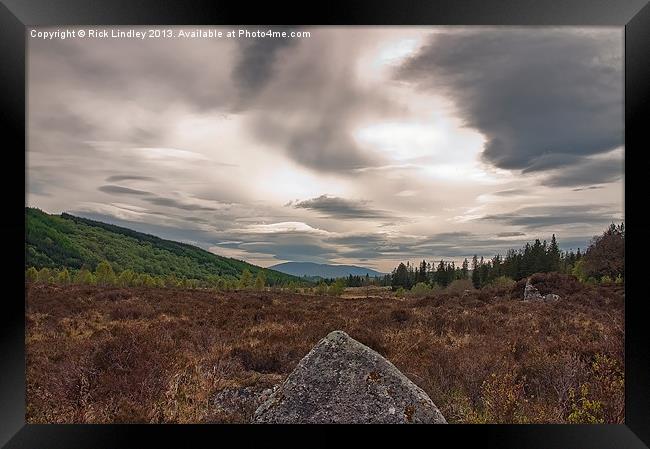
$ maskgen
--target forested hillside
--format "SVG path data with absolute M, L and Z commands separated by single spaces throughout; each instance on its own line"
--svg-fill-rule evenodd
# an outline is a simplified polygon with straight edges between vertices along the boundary
M 174 275 L 180 278 L 203 280 L 209 280 L 215 277 L 228 277 L 239 278 L 246 269 L 254 276 L 261 270 L 266 280 L 270 285 L 296 280 L 293 276 L 255 266 L 239 260 L 219 256 L 191 245 L 167 240 L 128 229 L 67 214 L 57 215 L 50 215 L 38 209 L 26 208 L 26 267 L 79 269 L 85 266 L 92 270 L 103 260 L 108 261 L 116 272 L 131 270 L 137 273 L 146 273 L 156 276 L 165 276 Z

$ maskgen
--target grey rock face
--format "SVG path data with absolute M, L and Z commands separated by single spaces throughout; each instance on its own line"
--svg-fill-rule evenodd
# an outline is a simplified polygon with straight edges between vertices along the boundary
M 557 301 L 561 299 L 560 295 L 550 293 L 546 295 L 541 295 L 538 289 L 531 283 L 530 278 L 528 278 L 525 286 L 523 299 L 526 301 L 531 300 L 553 301 Z
M 446 420 L 425 392 L 403 375 L 397 368 L 375 351 L 353 339 L 341 331 L 334 331 L 321 340 L 300 362 L 279 388 L 255 411 L 252 422 L 257 423 L 423 423 L 446 424 Z
M 250 410 L 254 410 L 263 402 L 269 398 L 273 391 L 273 389 L 268 388 L 262 391 L 251 387 L 244 387 L 240 388 L 230 388 L 222 390 L 212 396 L 211 401 L 215 411 L 228 414 L 233 413 L 250 413 Z
M 561 297 L 559 295 L 555 294 L 550 294 L 545 295 L 544 300 L 547 301 L 555 301 L 560 300 Z
M 524 291 L 524 295 L 523 299 L 526 300 L 543 300 L 543 297 L 535 286 L 533 286 L 529 278 L 526 283 Z

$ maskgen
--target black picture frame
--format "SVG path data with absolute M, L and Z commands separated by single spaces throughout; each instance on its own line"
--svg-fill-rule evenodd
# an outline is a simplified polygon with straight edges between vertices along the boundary
M 260 24 L 271 25 L 526 25 L 616 26 L 625 28 L 625 202 L 632 205 L 630 182 L 643 183 L 643 176 L 634 173 L 644 168 L 643 157 L 648 148 L 644 123 L 650 115 L 650 6 L 646 0 L 577 0 L 567 1 L 511 0 L 401 1 L 353 0 L 301 5 L 193 0 L 90 1 L 86 0 L 50 1 L 0 0 L 0 120 L 5 171 L 1 178 L 6 208 L 0 226 L 4 238 L 5 284 L 0 332 L 2 370 L 0 376 L 0 443 L 9 448 L 85 448 L 199 445 L 199 440 L 211 445 L 226 444 L 226 437 L 250 438 L 256 434 L 267 440 L 275 437 L 288 441 L 296 429 L 257 425 L 252 433 L 249 426 L 167 425 L 34 425 L 25 423 L 24 305 L 19 298 L 24 289 L 24 260 L 25 204 L 17 183 L 26 181 L 24 168 L 26 92 L 25 68 L 26 31 L 29 27 L 60 25 L 147 25 L 161 24 L 192 25 Z M 650 360 L 648 346 L 650 339 L 642 302 L 648 298 L 629 295 L 626 305 L 625 378 L 626 415 L 624 425 L 489 425 L 411 426 L 399 432 L 441 445 L 446 441 L 457 446 L 472 442 L 490 447 L 545 448 L 640 448 L 650 446 Z M 627 236 L 635 243 L 626 245 L 626 293 L 643 284 L 641 268 L 630 262 L 645 254 L 643 218 L 628 206 L 625 212 Z M 303 425 L 301 432 L 318 436 L 318 442 L 336 441 L 337 432 Z M 373 436 L 383 438 L 388 432 L 386 427 L 372 426 Z

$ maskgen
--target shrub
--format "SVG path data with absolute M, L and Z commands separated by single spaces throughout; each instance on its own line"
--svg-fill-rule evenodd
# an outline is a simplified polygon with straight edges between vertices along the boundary
M 586 282 L 588 276 L 585 269 L 583 259 L 581 259 L 576 262 L 574 266 L 571 270 L 571 274 L 576 277 L 579 281 L 584 282 Z
M 612 279 L 610 276 L 606 275 L 602 276 L 600 281 L 602 285 L 603 284 L 610 284 L 612 283 Z
M 227 289 L 227 283 L 225 279 L 223 278 L 219 278 L 216 282 L 216 287 L 218 290 L 223 291 Z
M 254 287 L 256 291 L 260 291 L 264 290 L 265 284 L 265 277 L 263 272 L 259 271 L 256 278 L 255 282 Z
M 571 411 L 568 417 L 567 421 L 572 424 L 600 424 L 604 423 L 603 416 L 603 410 L 602 403 L 599 401 L 589 399 L 589 389 L 586 384 L 582 384 L 578 393 L 572 388 L 569 392 L 569 399 L 571 403 Z
M 321 296 L 326 294 L 327 292 L 327 285 L 323 282 L 321 281 L 318 285 L 315 290 L 315 294 Z
M 67 269 L 68 268 L 64 268 L 58 273 L 57 278 L 57 283 L 63 285 L 67 285 L 71 283 L 71 277 Z
M 74 282 L 78 284 L 89 285 L 91 285 L 95 283 L 95 279 L 93 274 L 88 269 L 84 268 L 81 268 L 76 274 L 74 278 Z
M 120 274 L 117 279 L 117 285 L 121 287 L 127 287 L 132 285 L 133 283 L 134 274 L 133 271 L 129 270 L 123 270 Z
M 298 288 L 295 282 L 291 281 L 287 284 L 286 289 L 286 291 L 290 293 L 296 293 L 298 292 Z
M 399 287 L 396 291 L 395 296 L 398 298 L 403 298 L 405 295 L 405 291 L 403 287 Z
M 510 424 L 522 422 L 520 407 L 525 398 L 524 385 L 522 381 L 517 379 L 511 371 L 504 373 L 493 373 L 485 380 L 481 386 L 481 399 L 483 404 L 485 417 L 486 422 L 506 423 Z
M 429 295 L 433 292 L 431 288 L 427 283 L 421 282 L 413 286 L 409 292 L 409 296 L 418 297 L 424 297 Z
M 115 285 L 116 281 L 115 274 L 111 265 L 106 261 L 101 261 L 97 266 L 95 272 L 95 276 L 97 285 L 104 286 L 108 286 Z
M 46 267 L 40 269 L 38 273 L 37 280 L 40 282 L 47 283 L 51 281 L 52 273 L 50 269 Z
M 29 268 L 26 272 L 26 280 L 30 282 L 34 282 L 37 281 L 38 275 L 38 271 L 33 267 L 29 267 Z
M 332 295 L 333 296 L 340 296 L 344 293 L 345 289 L 345 281 L 342 279 L 337 279 L 334 283 L 329 286 L 328 290 L 328 294 Z
M 446 287 L 446 291 L 451 294 L 462 294 L 466 290 L 474 290 L 474 287 L 472 281 L 468 279 L 457 279 L 450 284 Z
M 175 274 L 172 274 L 165 277 L 165 286 L 169 288 L 175 288 L 179 287 L 179 280 Z
M 494 287 L 501 288 L 510 288 L 514 286 L 515 285 L 515 281 L 511 278 L 507 276 L 499 276 L 490 282 L 490 285 Z
M 398 310 L 393 310 L 390 315 L 392 320 L 401 323 L 408 321 L 410 319 L 411 315 L 407 310 L 401 309 L 396 309 Z
M 247 269 L 244 269 L 240 277 L 238 285 L 238 288 L 244 290 L 250 288 L 252 281 L 252 276 L 251 272 Z

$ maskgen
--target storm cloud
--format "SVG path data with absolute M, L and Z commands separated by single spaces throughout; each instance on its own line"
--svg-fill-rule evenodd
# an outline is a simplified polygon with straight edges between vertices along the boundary
M 243 106 L 248 104 L 269 82 L 272 78 L 275 72 L 278 55 L 282 50 L 298 43 L 295 39 L 283 38 L 275 38 L 261 39 L 249 38 L 247 39 L 239 40 L 240 50 L 236 63 L 233 67 L 231 77 L 240 94 L 240 100 Z M 289 33 L 289 28 L 274 27 L 274 31 L 280 32 L 284 31 Z
M 433 91 L 449 97 L 464 125 L 478 130 L 487 138 L 482 157 L 484 161 L 503 169 L 520 169 L 530 172 L 582 164 L 583 157 L 609 151 L 623 144 L 622 30 L 515 29 L 479 30 L 434 33 L 426 44 L 397 69 L 396 78 L 414 83 L 420 89 Z M 610 172 L 597 171 L 593 176 L 598 181 L 606 182 L 612 180 Z

